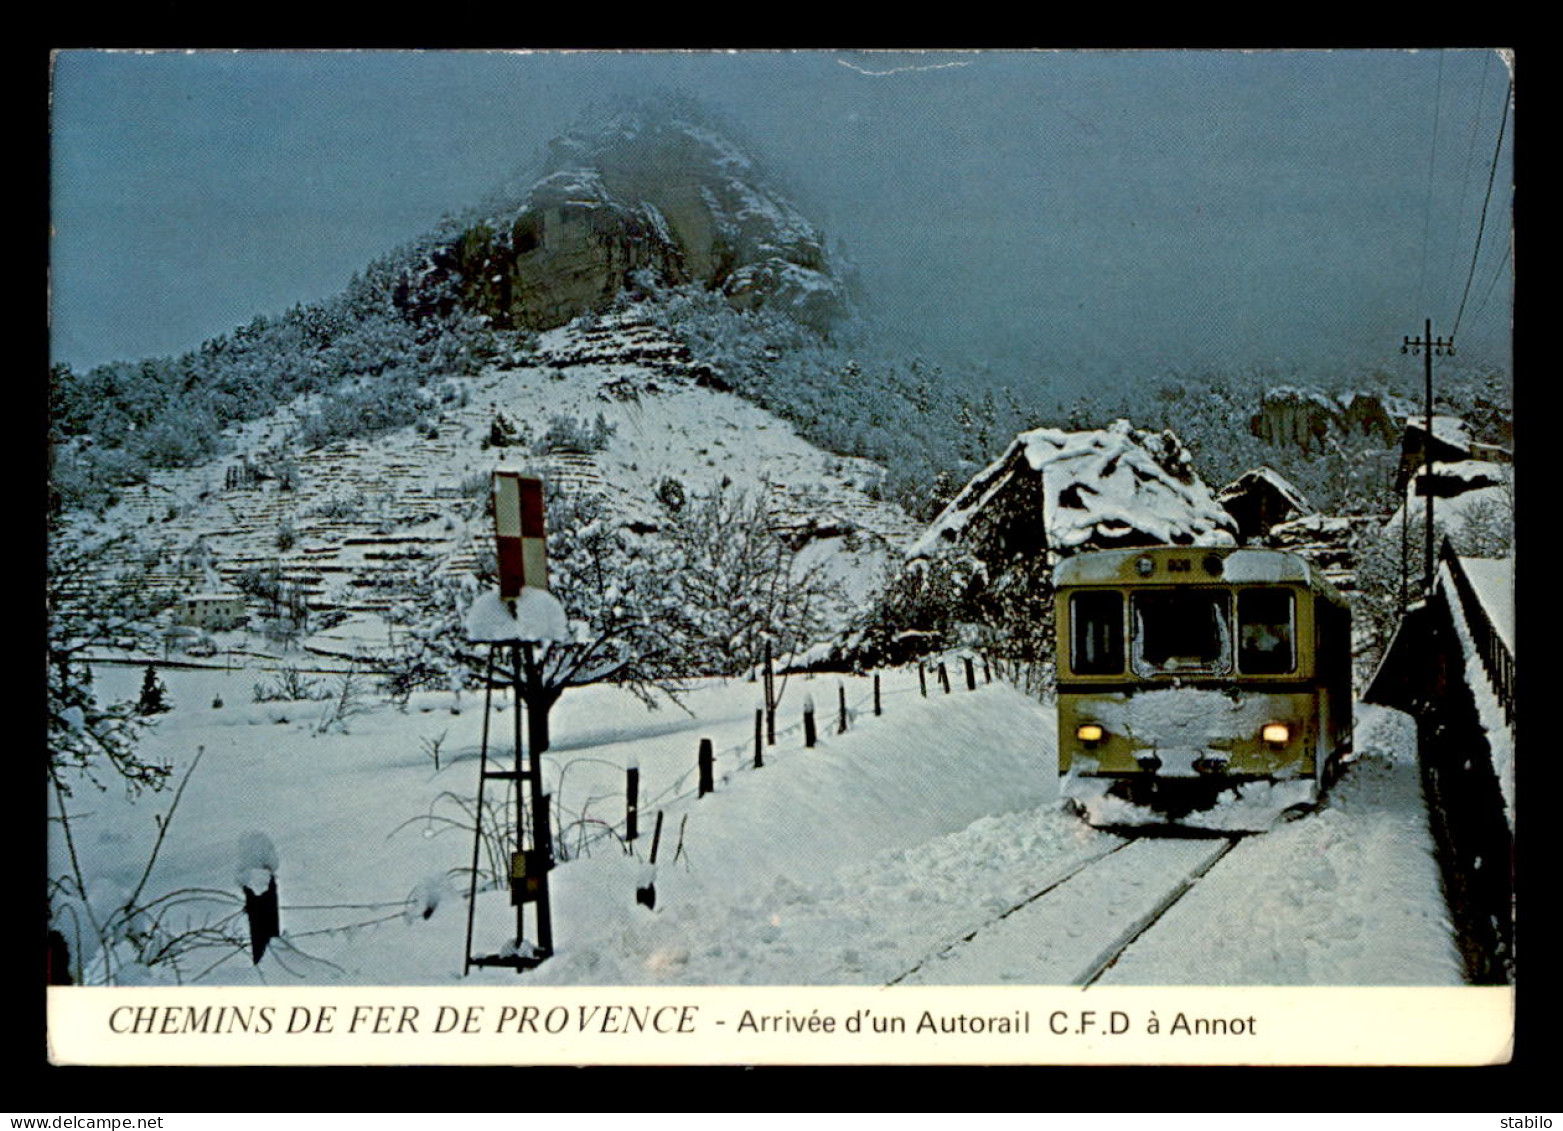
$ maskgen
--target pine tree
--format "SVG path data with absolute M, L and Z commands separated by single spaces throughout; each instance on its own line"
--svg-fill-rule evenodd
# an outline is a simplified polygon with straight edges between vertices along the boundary
M 137 708 L 138 715 L 146 716 L 167 712 L 173 708 L 168 699 L 166 686 L 159 680 L 154 665 L 148 664 L 146 668 Z

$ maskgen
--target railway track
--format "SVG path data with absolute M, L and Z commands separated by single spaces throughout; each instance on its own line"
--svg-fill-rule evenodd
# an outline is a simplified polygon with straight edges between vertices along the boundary
M 1123 837 L 1104 850 L 1082 860 L 1022 900 L 927 957 L 888 984 L 992 984 L 1093 985 L 1119 957 L 1242 841 L 1247 834 L 1229 834 L 1212 837 L 1184 838 L 1144 835 Z

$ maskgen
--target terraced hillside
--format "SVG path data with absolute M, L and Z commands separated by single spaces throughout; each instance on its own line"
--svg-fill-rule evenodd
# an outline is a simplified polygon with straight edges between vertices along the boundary
M 862 598 L 918 528 L 904 513 L 868 494 L 882 470 L 870 462 L 827 454 L 799 439 L 792 427 L 723 389 L 690 361 L 687 350 L 631 311 L 589 318 L 541 336 L 537 353 L 527 365 L 456 379 L 462 394 L 434 420 L 369 439 L 344 440 L 306 451 L 294 439 L 310 404 L 301 402 L 232 432 L 229 454 L 200 468 L 157 473 L 97 518 L 78 512 L 67 516 L 60 538 L 89 544 L 105 536 L 128 533 L 150 589 L 171 603 L 181 594 L 233 589 L 247 573 L 267 572 L 303 598 L 311 612 L 377 613 L 390 608 L 402 583 L 418 571 L 470 571 L 492 534 L 474 505 L 499 463 L 541 472 L 553 490 L 585 490 L 606 498 L 621 521 L 649 529 L 670 520 L 656 493 L 671 479 L 688 495 L 725 488 L 768 496 L 776 526 Z M 570 443 L 568 436 L 595 432 L 600 444 Z M 510 445 L 493 447 L 496 419 Z M 264 615 L 267 602 L 256 600 L 250 611 Z

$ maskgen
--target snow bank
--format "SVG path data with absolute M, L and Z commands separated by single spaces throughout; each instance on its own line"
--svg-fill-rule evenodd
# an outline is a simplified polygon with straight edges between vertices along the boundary
M 1007 685 L 993 684 L 968 692 L 923 698 L 903 693 L 888 702 L 884 716 L 861 715 L 845 735 L 835 733 L 835 712 L 821 716 L 819 746 L 804 750 L 795 735 L 782 735 L 760 771 L 727 772 L 712 795 L 667 808 L 654 915 L 634 903 L 633 868 L 619 854 L 596 854 L 555 872 L 556 920 L 577 923 L 555 959 L 535 972 L 542 983 L 681 981 L 712 984 L 795 980 L 860 981 L 866 967 L 841 971 L 834 945 L 855 933 L 859 946 L 872 948 L 875 942 L 838 925 L 813 942 L 780 926 L 823 899 L 846 899 L 850 907 L 824 910 L 863 926 L 875 913 L 841 874 L 863 869 L 883 853 L 909 853 L 919 844 L 1016 811 L 1054 813 L 1057 794 L 1055 716 Z M 947 901 L 962 905 L 967 895 L 956 886 L 923 882 L 911 910 L 925 914 Z M 893 918 L 873 929 L 874 939 L 906 936 Z M 929 946 L 941 936 L 925 927 L 918 935 Z M 802 950 L 824 946 L 825 961 Z M 966 860 L 975 873 L 984 857 Z
M 1061 811 L 1057 802 L 1055 712 L 1000 684 L 921 697 L 914 672 L 883 672 L 885 714 L 871 715 L 871 682 L 847 676 L 850 730 L 837 734 L 833 709 L 821 716 L 819 746 L 803 748 L 799 712 L 812 682 L 792 676 L 764 769 L 751 768 L 755 683 L 705 681 L 686 698 L 690 711 L 648 711 L 627 693 L 600 686 L 568 690 L 553 713 L 554 745 L 544 760 L 548 789 L 570 816 L 618 823 L 626 765 L 638 766 L 642 783 L 641 836 L 629 855 L 610 837 L 576 854 L 581 823 L 562 837 L 574 856 L 552 872 L 556 956 L 524 976 L 532 984 L 886 984 L 1115 843 Z M 474 842 L 460 802 L 476 793 L 482 711 L 451 713 L 448 693 L 415 693 L 404 712 L 376 699 L 345 733 L 320 734 L 308 721 L 279 725 L 204 706 L 218 693 L 238 704 L 256 673 L 173 669 L 165 674 L 177 709 L 154 720 L 143 738 L 145 754 L 183 766 L 203 742 L 209 750 L 188 785 L 147 895 L 178 889 L 215 889 L 209 901 L 180 906 L 193 926 L 233 914 L 239 904 L 235 863 L 283 868 L 281 933 L 257 968 L 239 947 L 203 946 L 173 968 L 115 968 L 121 982 L 263 985 L 518 984 L 510 970 L 461 970 L 467 910 L 465 878 Z M 1115 967 L 1117 981 L 1191 983 L 1456 983 L 1404 718 L 1389 712 L 1364 712 L 1363 753 L 1323 812 L 1244 844 Z M 94 794 L 72 825 L 90 891 L 128 891 L 137 882 L 169 796 L 109 794 Z M 492 954 L 515 938 L 515 911 L 503 889 L 479 892 L 474 950 Z M 698 738 L 711 736 L 717 749 L 717 791 L 697 800 L 691 786 Z M 133 695 L 140 668 L 103 666 L 96 672 L 100 696 Z M 510 734 L 512 704 L 496 695 L 490 738 Z M 656 809 L 666 813 L 656 872 L 647 863 Z M 232 847 L 258 827 L 270 842 L 238 853 Z M 816 699 L 832 708 L 836 681 L 813 681 Z M 656 884 L 655 910 L 636 903 L 637 887 Z M 441 741 L 444 764 L 436 771 L 424 746 Z M 56 838 L 50 864 L 66 867 Z

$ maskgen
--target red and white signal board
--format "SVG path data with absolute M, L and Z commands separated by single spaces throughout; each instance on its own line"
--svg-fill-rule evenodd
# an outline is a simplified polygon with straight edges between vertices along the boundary
M 494 472 L 494 504 L 500 597 L 508 601 L 517 598 L 524 587 L 548 590 L 548 576 L 543 491 L 541 479 L 522 476 L 518 471 L 499 469 Z

